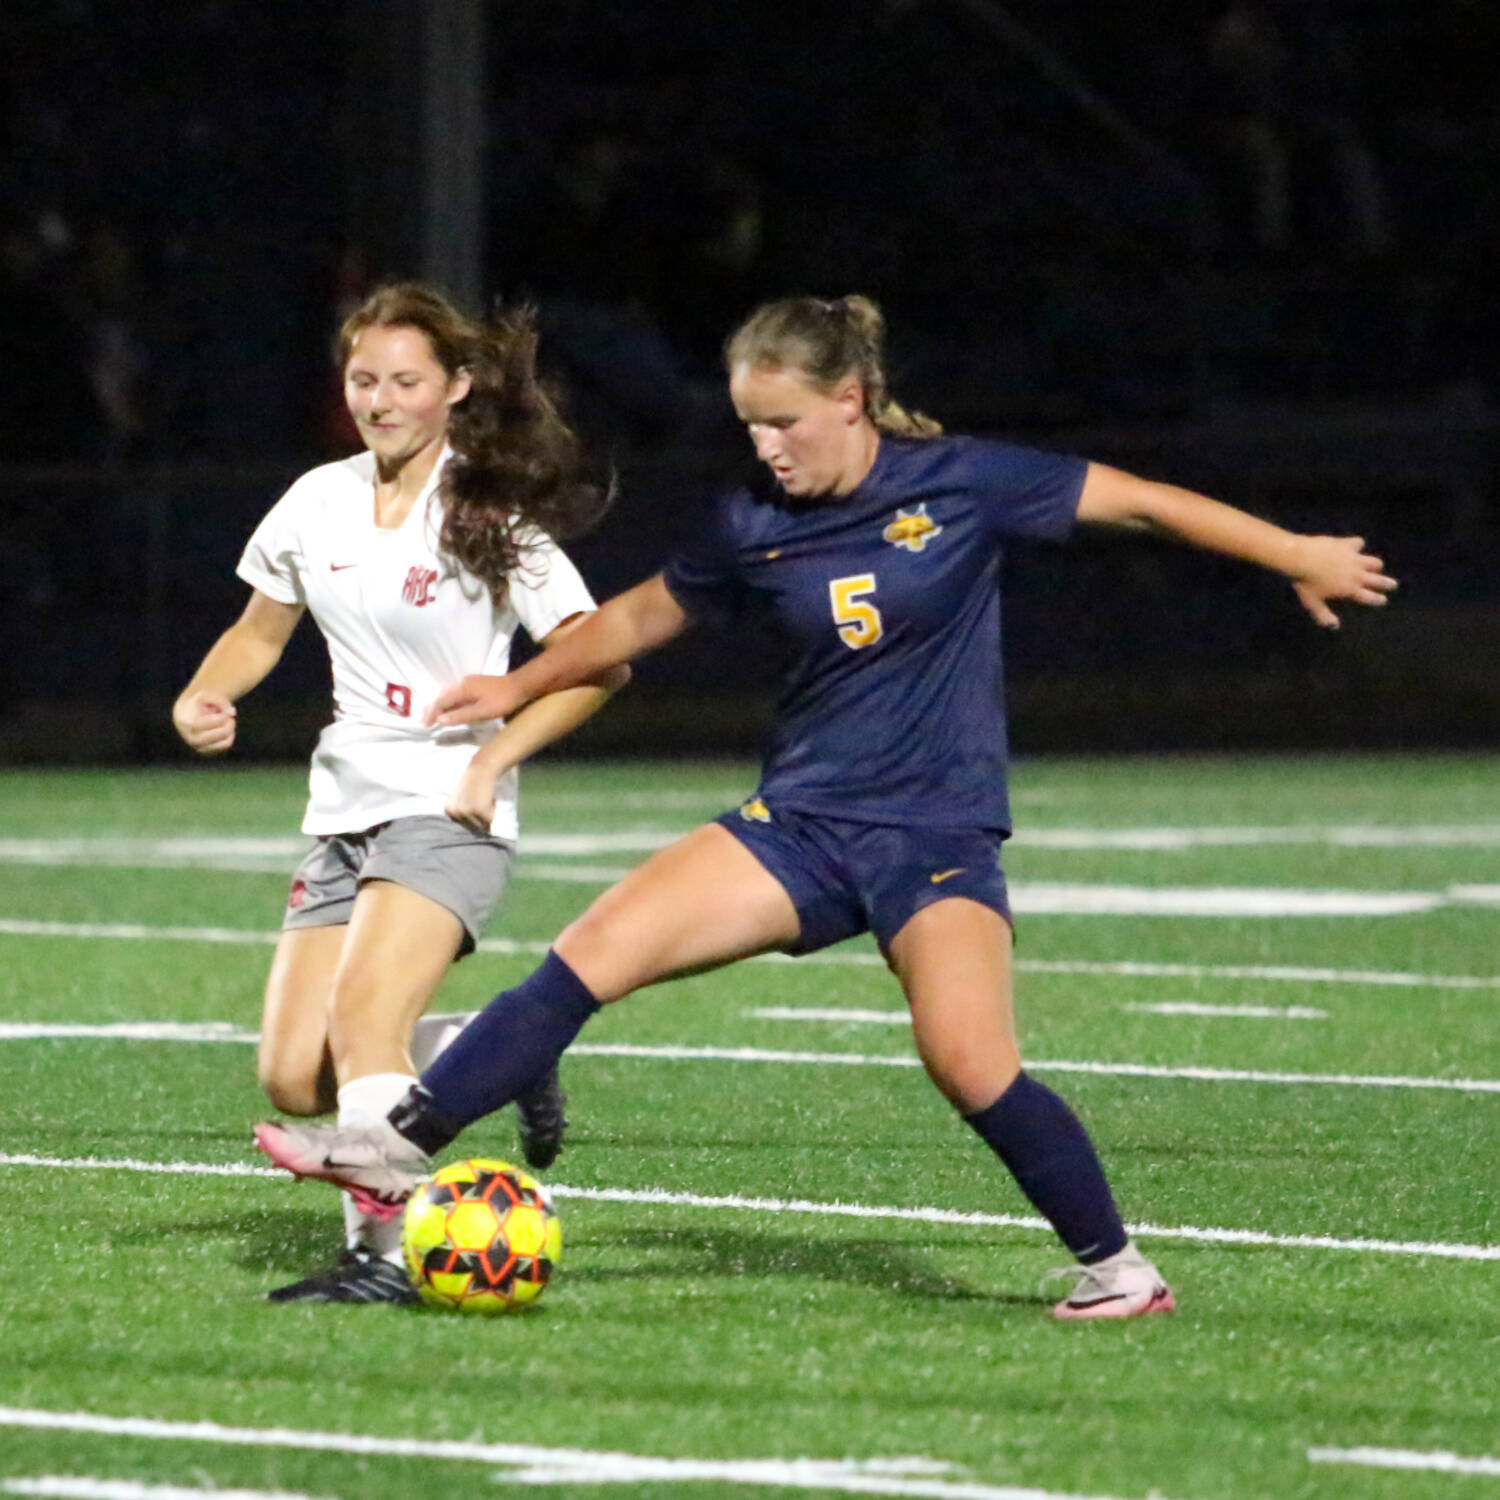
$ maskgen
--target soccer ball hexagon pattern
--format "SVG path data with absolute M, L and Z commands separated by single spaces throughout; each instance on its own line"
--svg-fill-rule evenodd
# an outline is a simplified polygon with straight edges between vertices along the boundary
M 424 1304 L 465 1313 L 505 1313 L 528 1306 L 540 1296 L 560 1261 L 561 1226 L 544 1185 L 523 1169 L 499 1160 L 471 1159 L 444 1166 L 412 1194 L 404 1211 L 402 1245 L 407 1272 Z

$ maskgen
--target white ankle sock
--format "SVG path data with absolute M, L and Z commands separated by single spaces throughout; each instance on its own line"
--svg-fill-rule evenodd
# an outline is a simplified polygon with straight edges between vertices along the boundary
M 372 1125 L 383 1119 L 417 1081 L 413 1075 L 391 1073 L 370 1075 L 346 1083 L 338 1089 L 338 1125 L 348 1127 Z M 383 1221 L 362 1213 L 347 1194 L 343 1198 L 346 1243 L 349 1249 L 376 1255 L 400 1265 L 401 1218 Z

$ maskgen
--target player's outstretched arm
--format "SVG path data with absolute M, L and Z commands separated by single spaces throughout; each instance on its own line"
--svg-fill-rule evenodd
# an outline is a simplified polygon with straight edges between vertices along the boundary
M 303 606 L 283 604 L 254 589 L 242 616 L 218 638 L 172 707 L 173 724 L 184 741 L 199 754 L 221 754 L 233 745 L 236 726 L 235 701 L 258 684 L 278 662 L 303 612 Z
M 516 671 L 503 676 L 471 675 L 437 695 L 424 718 L 428 725 L 458 725 L 482 720 L 510 718 L 529 702 L 558 690 L 587 684 L 606 685 L 610 671 L 665 643 L 686 629 L 691 620 L 667 589 L 659 574 L 608 601 L 557 644 L 545 650 Z
M 495 811 L 495 786 L 500 775 L 570 733 L 600 709 L 611 695 L 629 681 L 630 668 L 622 663 L 601 673 L 594 682 L 548 693 L 523 707 L 474 755 L 445 809 L 449 817 L 478 833 L 488 833 Z M 544 650 L 554 650 L 592 616 L 580 613 L 559 625 L 543 641 Z
M 1337 629 L 1339 620 L 1330 604 L 1342 601 L 1382 607 L 1398 583 L 1384 572 L 1384 561 L 1366 551 L 1363 538 L 1303 535 L 1289 531 L 1220 502 L 1181 488 L 1143 479 L 1101 464 L 1090 464 L 1077 511 L 1079 521 L 1157 531 L 1193 545 L 1258 564 L 1288 577 L 1304 607 L 1319 625 Z

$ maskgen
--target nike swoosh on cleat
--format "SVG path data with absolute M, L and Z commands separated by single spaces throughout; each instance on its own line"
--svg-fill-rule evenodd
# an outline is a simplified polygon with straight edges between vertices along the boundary
M 334 564 L 330 563 L 329 567 L 331 572 L 341 571 L 358 566 L 358 563 Z
M 929 877 L 932 884 L 940 884 L 954 876 L 963 872 L 966 867 L 957 867 L 934 873 Z

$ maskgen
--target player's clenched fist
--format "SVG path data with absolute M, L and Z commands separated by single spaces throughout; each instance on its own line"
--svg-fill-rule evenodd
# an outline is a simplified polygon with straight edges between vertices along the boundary
M 194 751 L 205 755 L 223 753 L 234 743 L 237 715 L 235 706 L 222 696 L 204 693 L 192 693 L 179 698 L 173 707 L 173 724 L 182 738 Z

